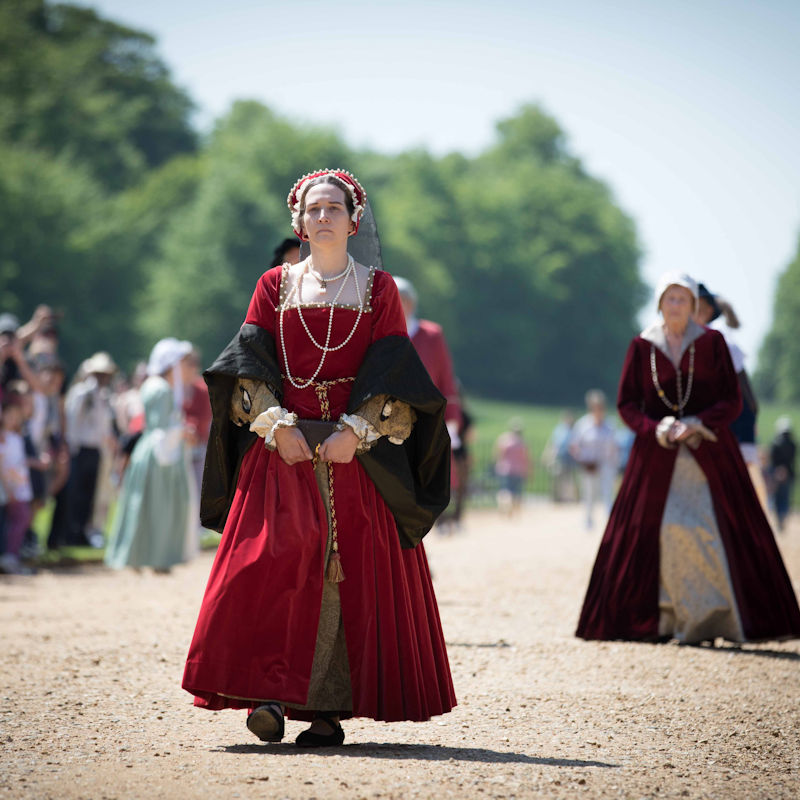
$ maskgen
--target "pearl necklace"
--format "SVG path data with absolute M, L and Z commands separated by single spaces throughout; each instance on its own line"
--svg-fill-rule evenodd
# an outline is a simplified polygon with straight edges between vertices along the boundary
M 694 342 L 692 342 L 689 349 L 689 361 L 688 378 L 685 393 L 682 397 L 682 376 L 680 362 L 676 368 L 677 403 L 672 403 L 664 391 L 659 381 L 657 372 L 655 346 L 651 342 L 650 364 L 652 381 L 658 396 L 664 404 L 681 418 L 692 392 L 694 374 L 695 348 Z
M 316 271 L 315 271 L 312 260 L 310 256 L 307 260 L 308 271 L 314 276 L 320 285 L 320 292 L 323 293 L 327 292 L 327 284 L 335 282 L 346 276 L 350 270 L 354 262 L 352 256 L 348 254 L 347 264 L 344 270 L 337 275 L 330 277 L 323 276 Z
M 357 296 L 359 297 L 358 315 L 352 329 L 345 339 L 337 346 L 331 347 L 330 342 L 332 331 L 334 307 L 347 283 L 346 277 L 329 307 L 330 311 L 327 329 L 325 344 L 321 346 L 314 338 L 303 316 L 300 304 L 300 293 L 305 267 L 300 274 L 297 282 L 280 308 L 279 321 L 279 332 L 287 379 L 294 388 L 303 389 L 307 388 L 314 383 L 322 368 L 328 353 L 342 349 L 352 338 L 359 324 L 364 308 L 364 300 L 361 295 L 355 263 L 352 257 L 348 256 L 348 266 L 346 272 L 352 272 Z M 299 318 L 306 333 L 313 345 L 323 352 L 317 368 L 312 376 L 306 380 L 298 379 L 291 375 L 284 333 L 284 314 L 292 299 L 297 294 L 297 309 Z

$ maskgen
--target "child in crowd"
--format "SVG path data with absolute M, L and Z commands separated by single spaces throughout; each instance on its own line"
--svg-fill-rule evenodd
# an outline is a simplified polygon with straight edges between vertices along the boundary
M 21 433 L 24 422 L 24 410 L 21 397 L 15 393 L 8 393 L 2 402 L 2 419 L 0 423 L 0 475 L 7 494 L 5 533 L 6 532 L 5 550 L 0 557 L 0 571 L 17 574 L 23 574 L 28 571 L 22 566 L 19 556 L 25 533 L 32 519 L 32 506 L 33 494 L 24 440 Z

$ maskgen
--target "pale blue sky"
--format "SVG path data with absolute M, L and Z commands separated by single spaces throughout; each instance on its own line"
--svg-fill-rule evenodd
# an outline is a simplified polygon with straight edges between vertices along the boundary
M 103 14 L 153 33 L 176 81 L 189 91 L 200 107 L 198 123 L 206 126 L 239 98 L 258 99 L 282 114 L 338 128 L 349 143 L 391 153 L 419 145 L 436 152 L 477 152 L 492 140 L 495 121 L 513 114 L 522 102 L 540 102 L 565 128 L 571 148 L 593 174 L 607 182 L 621 206 L 635 219 L 644 250 L 643 273 L 650 285 L 667 269 L 683 269 L 731 299 L 745 326 L 735 335 L 754 367 L 757 349 L 769 326 L 775 280 L 795 252 L 800 221 L 800 1 L 709 0 L 515 2 L 511 0 L 488 2 L 343 2 L 247 0 L 100 0 L 89 3 Z

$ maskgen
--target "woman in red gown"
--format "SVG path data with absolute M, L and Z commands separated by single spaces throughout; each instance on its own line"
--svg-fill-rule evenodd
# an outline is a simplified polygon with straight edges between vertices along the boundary
M 432 384 L 409 342 L 396 286 L 388 272 L 355 262 L 348 254 L 348 238 L 356 233 L 367 202 L 362 188 L 349 172 L 327 170 L 301 177 L 288 197 L 296 233 L 310 245 L 310 256 L 298 264 L 273 267 L 259 279 L 242 329 L 206 374 L 215 418 L 203 482 L 203 523 L 223 530 L 187 661 L 183 685 L 204 709 L 249 708 L 248 728 L 264 741 L 281 741 L 285 716 L 313 722 L 296 740 L 300 746 L 336 745 L 345 739 L 339 720 L 356 715 L 385 721 L 426 720 L 456 705 L 445 645 L 423 545 L 419 542 L 448 502 L 449 441 L 444 423 L 445 401 Z M 331 421 L 308 427 L 304 420 Z
M 618 391 L 618 412 L 636 435 L 624 477 L 601 543 L 579 621 L 577 635 L 585 639 L 676 640 L 692 643 L 723 637 L 737 642 L 800 636 L 800 613 L 786 570 L 729 425 L 740 413 L 741 401 L 738 382 L 723 335 L 699 325 L 690 318 L 697 299 L 697 286 L 689 276 L 672 273 L 662 277 L 656 299 L 664 320 L 634 338 L 627 353 Z

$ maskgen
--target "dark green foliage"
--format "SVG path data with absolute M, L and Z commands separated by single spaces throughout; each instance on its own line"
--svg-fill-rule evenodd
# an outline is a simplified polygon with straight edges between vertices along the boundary
M 438 158 L 420 149 L 393 156 L 351 150 L 336 132 L 281 117 L 256 102 L 237 102 L 196 155 L 187 117 L 191 102 L 173 86 L 147 35 L 118 26 L 87 9 L 20 0 L 0 8 L 0 63 L 0 306 L 26 317 L 40 301 L 65 309 L 65 353 L 72 367 L 96 349 L 108 349 L 127 369 L 164 335 L 192 339 L 209 362 L 240 326 L 256 281 L 266 268 L 273 246 L 292 232 L 285 197 L 297 176 L 319 167 L 343 167 L 357 174 L 368 191 L 380 227 L 386 269 L 413 280 L 420 294 L 420 314 L 444 325 L 464 386 L 481 395 L 573 404 L 592 385 L 613 391 L 642 296 L 635 231 L 604 185 L 586 174 L 555 120 L 533 105 L 500 123 L 494 145 L 475 157 L 452 154 Z
M 117 190 L 138 181 L 148 169 L 159 166 L 178 153 L 193 152 L 197 139 L 188 120 L 192 105 L 187 95 L 171 83 L 166 65 L 155 55 L 153 37 L 101 18 L 91 9 L 66 5 L 52 5 L 39 0 L 7 0 L 0 5 L 0 138 L 42 150 L 54 156 L 67 155 L 87 166 L 102 185 Z
M 772 327 L 761 348 L 758 361 L 759 367 L 755 378 L 757 393 L 765 399 L 785 403 L 790 402 L 795 403 L 800 402 L 800 242 L 799 238 L 797 253 L 778 280 L 775 296 Z

